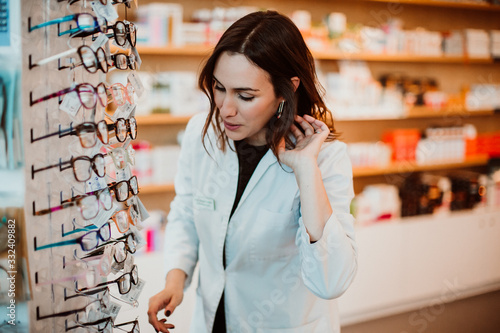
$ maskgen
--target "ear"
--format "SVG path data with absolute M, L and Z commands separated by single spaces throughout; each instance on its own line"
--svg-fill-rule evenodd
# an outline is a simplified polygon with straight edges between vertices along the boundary
M 289 80 L 291 80 L 293 85 L 294 85 L 294 92 L 296 91 L 300 83 L 300 79 L 297 77 L 293 77 Z

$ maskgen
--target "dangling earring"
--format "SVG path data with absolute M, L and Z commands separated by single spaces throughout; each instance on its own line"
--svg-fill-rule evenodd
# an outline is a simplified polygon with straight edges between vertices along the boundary
M 285 101 L 283 100 L 284 101 L 280 102 L 277 112 L 277 119 L 281 119 L 280 118 L 282 115 L 284 105 Z

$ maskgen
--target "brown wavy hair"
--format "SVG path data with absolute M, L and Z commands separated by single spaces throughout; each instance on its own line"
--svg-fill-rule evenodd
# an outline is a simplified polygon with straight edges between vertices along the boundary
M 267 124 L 266 138 L 267 144 L 278 159 L 278 146 L 281 140 L 285 137 L 286 146 L 292 149 L 295 145 L 290 138 L 290 127 L 294 122 L 295 115 L 310 115 L 324 122 L 331 129 L 327 141 L 335 140 L 337 136 L 334 127 L 332 114 L 327 108 L 323 100 L 324 90 L 317 79 L 313 57 L 305 43 L 300 32 L 293 22 L 287 17 L 274 11 L 252 12 L 238 20 L 227 29 L 218 42 L 210 56 L 205 63 L 200 75 L 198 84 L 200 88 L 208 97 L 210 101 L 210 112 L 204 125 L 202 141 L 206 135 L 211 124 L 217 136 L 217 145 L 223 152 L 228 139 L 221 127 L 220 112 L 215 103 L 213 89 L 214 78 L 213 74 L 217 60 L 224 51 L 230 54 L 242 54 L 251 62 L 268 73 L 272 83 L 276 97 L 283 97 L 285 101 L 281 119 L 273 116 Z M 301 81 L 296 91 L 291 79 L 297 76 Z

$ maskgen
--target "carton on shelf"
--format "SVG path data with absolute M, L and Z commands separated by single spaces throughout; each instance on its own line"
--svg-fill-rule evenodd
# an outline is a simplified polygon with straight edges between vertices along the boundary
M 167 3 L 151 3 L 139 7 L 137 12 L 138 20 L 137 24 L 138 28 L 137 44 L 145 46 L 154 46 L 159 47 L 168 45 L 177 46 L 182 46 L 183 42 L 182 37 L 182 32 L 183 6 L 179 4 Z
M 466 53 L 469 57 L 474 58 L 485 58 L 490 57 L 490 40 L 489 35 L 486 30 L 478 29 L 465 29 Z

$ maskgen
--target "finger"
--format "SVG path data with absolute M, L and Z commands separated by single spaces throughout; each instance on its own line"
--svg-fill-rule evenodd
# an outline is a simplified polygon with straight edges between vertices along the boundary
M 159 322 L 159 330 L 160 332 L 164 332 L 168 333 L 170 329 L 175 329 L 175 326 L 172 324 L 163 322 Z M 163 320 L 165 320 L 164 318 Z
M 173 313 L 177 306 L 181 303 L 182 300 L 183 299 L 175 296 L 173 296 L 168 304 L 165 308 L 165 310 L 164 312 L 166 317 L 168 317 Z
M 296 116 L 296 120 L 302 128 L 304 131 L 305 136 L 310 136 L 314 134 L 314 129 L 310 124 L 310 123 L 303 118 L 299 116 Z
M 314 129 L 314 132 L 317 134 L 321 134 L 326 137 L 330 134 L 330 130 L 327 125 L 323 122 L 308 115 L 305 115 L 305 118 L 309 121 L 311 121 L 311 124 Z
M 316 131 L 317 130 L 319 129 L 323 131 L 328 130 L 329 132 L 329 129 L 327 125 L 323 122 L 320 120 L 313 117 L 309 115 L 304 115 L 304 119 L 310 123 Z
M 175 328 L 175 326 L 174 325 L 170 323 L 166 323 L 167 319 L 165 318 L 164 318 L 160 320 L 161 325 L 165 326 L 166 328 L 171 329 Z
M 298 141 L 304 137 L 304 135 L 293 123 L 290 128 L 290 129 L 292 133 Z
M 153 326 L 156 332 L 159 332 L 160 330 L 159 324 L 160 324 L 156 316 L 156 313 L 150 312 L 148 310 L 148 319 L 149 323 Z

